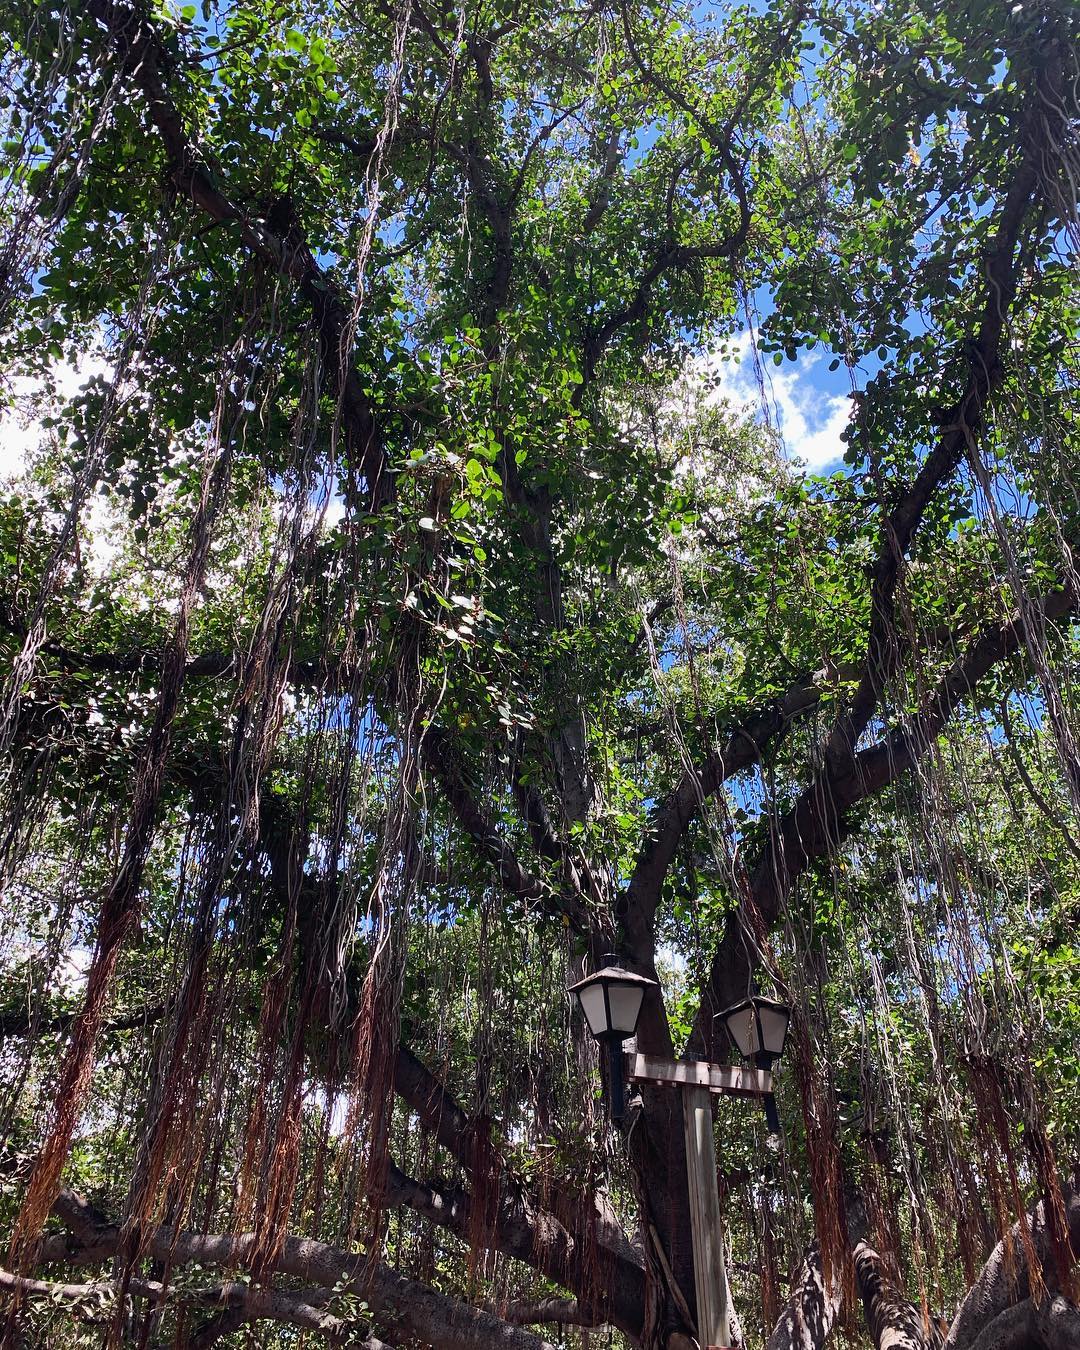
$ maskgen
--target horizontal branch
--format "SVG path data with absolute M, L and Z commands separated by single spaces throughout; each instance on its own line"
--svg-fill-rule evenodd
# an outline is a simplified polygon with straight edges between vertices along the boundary
M 132 1276 L 122 1287 L 111 1281 L 65 1283 L 37 1280 L 0 1269 L 0 1290 L 23 1298 L 46 1297 L 51 1304 L 70 1303 L 72 1314 L 82 1320 L 101 1322 L 110 1317 L 117 1299 L 123 1294 L 144 1298 L 155 1304 L 194 1304 L 213 1309 L 238 1311 L 249 1321 L 269 1320 L 317 1333 L 333 1344 L 347 1345 L 358 1350 L 394 1350 L 388 1343 L 376 1337 L 358 1337 L 354 1325 L 330 1312 L 324 1305 L 329 1300 L 326 1291 L 287 1292 L 230 1281 L 201 1289 L 187 1287 L 176 1289 L 157 1281 Z
M 556 1350 L 546 1340 L 510 1325 L 488 1312 L 473 1308 L 397 1272 L 381 1262 L 368 1263 L 366 1258 L 311 1239 L 287 1236 L 267 1265 L 255 1234 L 201 1234 L 160 1225 L 144 1236 L 143 1246 L 146 1256 L 173 1269 L 190 1264 L 253 1271 L 259 1259 L 260 1271 L 287 1276 L 317 1287 L 318 1295 L 307 1294 L 308 1306 L 319 1306 L 310 1300 L 330 1290 L 334 1295 L 356 1293 L 366 1301 L 374 1319 L 391 1322 L 395 1334 L 439 1345 L 444 1350 Z M 53 1211 L 70 1231 L 67 1237 L 45 1239 L 39 1259 L 74 1265 L 99 1264 L 120 1252 L 122 1231 L 74 1192 L 63 1190 Z M 267 1296 L 281 1293 L 261 1286 Z
M 0 1013 L 0 1043 L 9 1038 L 40 1034 L 59 1034 L 69 1030 L 80 1012 L 77 1007 L 59 1011 L 43 1012 L 38 1017 L 33 1010 L 24 1008 L 8 1009 Z M 106 1020 L 101 1027 L 102 1035 L 144 1028 L 160 1020 L 165 1008 L 164 1003 L 158 1002 L 140 1007 Z
M 579 1300 L 554 1297 L 548 1297 L 536 1300 L 521 1300 L 487 1305 L 492 1312 L 514 1325 L 531 1325 L 545 1323 L 553 1323 L 563 1326 L 571 1325 L 594 1328 L 603 1324 L 598 1319 L 580 1304 Z

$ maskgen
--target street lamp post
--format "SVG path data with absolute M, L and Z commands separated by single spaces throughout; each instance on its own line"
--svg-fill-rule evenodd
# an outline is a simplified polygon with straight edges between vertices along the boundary
M 775 1001 L 754 995 L 722 1011 L 720 1015 L 734 1044 L 744 1058 L 751 1061 L 761 1070 L 770 1071 L 784 1051 L 790 1018 L 790 1008 Z M 767 1125 L 771 1134 L 779 1134 L 781 1127 L 773 1092 L 769 1091 L 762 1096 Z
M 605 964 L 599 970 L 572 986 L 570 992 L 576 995 L 586 1021 L 593 1035 L 607 1049 L 609 1072 L 609 1110 L 612 1121 L 617 1124 L 624 1118 L 625 1090 L 623 1042 L 635 1034 L 646 989 L 657 986 L 657 981 L 632 973 L 618 965 L 615 956 L 604 957 Z
M 623 1055 L 622 1043 L 634 1035 L 644 996 L 657 982 L 625 970 L 611 956 L 600 970 L 571 987 L 593 1035 L 607 1048 L 609 1058 L 610 1112 L 612 1121 L 619 1124 L 624 1116 L 625 1076 L 632 1082 L 679 1087 L 681 1095 L 693 1249 L 698 1341 L 701 1350 L 721 1350 L 728 1342 L 728 1289 L 720 1217 L 710 1093 L 763 1096 L 770 1132 L 780 1131 L 772 1089 L 772 1067 L 783 1051 L 790 1011 L 779 1003 L 754 997 L 720 1014 L 740 1052 L 756 1066 L 752 1069 L 694 1061 L 670 1061 L 643 1054 Z

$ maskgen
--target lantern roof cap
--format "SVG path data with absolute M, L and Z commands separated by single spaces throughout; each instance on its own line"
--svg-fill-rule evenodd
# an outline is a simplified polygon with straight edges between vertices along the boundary
M 658 981 L 628 970 L 616 964 L 614 957 L 605 957 L 610 963 L 591 973 L 568 988 L 568 992 L 572 992 L 605 979 L 626 983 L 632 983 L 650 987 L 658 987 Z
M 772 1008 L 790 1015 L 791 1011 L 790 1006 L 777 1000 L 768 998 L 758 995 L 752 995 L 725 1008 L 713 1016 L 726 1018 L 731 1014 L 742 1011 L 751 1007 L 763 1007 Z

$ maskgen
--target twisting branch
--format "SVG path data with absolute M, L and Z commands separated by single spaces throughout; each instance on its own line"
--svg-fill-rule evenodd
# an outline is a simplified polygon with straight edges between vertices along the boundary
M 425 734 L 421 749 L 425 764 L 439 783 L 457 821 L 481 852 L 491 861 L 504 888 L 509 894 L 531 906 L 538 906 L 565 918 L 579 935 L 591 942 L 596 933 L 597 922 L 583 901 L 580 881 L 574 872 L 570 877 L 576 884 L 557 889 L 547 884 L 523 865 L 512 847 L 480 807 L 447 736 L 438 728 L 432 727 Z
M 640 957 L 651 950 L 654 919 L 663 881 L 686 829 L 707 799 L 715 794 L 727 779 L 756 763 L 767 746 L 778 737 L 791 722 L 820 703 L 822 689 L 812 678 L 797 681 L 783 695 L 748 715 L 722 742 L 711 748 L 702 764 L 687 769 L 673 792 L 658 809 L 638 856 L 627 892 L 627 932 L 631 950 Z
M 793 21 L 784 26 L 765 62 L 749 82 L 724 125 L 718 128 L 675 86 L 646 61 L 636 41 L 627 5 L 620 6 L 627 47 L 643 81 L 666 96 L 704 134 L 729 180 L 738 215 L 734 228 L 725 236 L 709 244 L 693 245 L 679 243 L 671 232 L 671 199 L 686 163 L 677 166 L 670 185 L 668 204 L 669 237 L 658 249 L 640 277 L 631 300 L 586 332 L 583 347 L 583 388 L 593 380 L 604 353 L 618 332 L 645 318 L 654 287 L 665 274 L 702 261 L 734 258 L 745 245 L 753 219 L 744 168 L 736 160 L 732 139 L 734 130 L 778 55 L 789 47 L 790 37 L 803 18 L 798 10 Z
M 732 915 L 713 960 L 695 1024 L 693 1044 L 703 1050 L 713 1048 L 713 1019 L 716 1013 L 745 992 L 755 960 L 748 937 L 759 926 L 748 911 L 751 906 L 766 929 L 774 925 L 793 882 L 812 861 L 837 849 L 851 829 L 850 808 L 877 794 L 914 766 L 951 717 L 992 668 L 1023 651 L 1028 619 L 1019 614 L 1005 624 L 986 631 L 956 661 L 917 714 L 873 746 L 832 761 L 817 774 L 788 813 L 780 820 L 762 857 L 749 879 L 749 896 Z M 1039 622 L 1053 622 L 1076 612 L 1077 594 L 1070 584 L 1032 603 L 1032 618 Z
M 313 1319 L 305 1324 L 332 1339 L 345 1333 L 350 1325 L 335 1316 L 332 1326 L 315 1326 L 315 1318 L 332 1316 L 326 1306 L 334 1295 L 353 1293 L 365 1298 L 374 1321 L 392 1323 L 395 1335 L 439 1345 L 447 1350 L 480 1350 L 498 1345 L 503 1350 L 555 1350 L 547 1341 L 481 1310 L 475 1309 L 402 1275 L 380 1262 L 369 1264 L 365 1258 L 310 1239 L 288 1236 L 261 1275 L 277 1274 L 301 1281 L 309 1287 L 302 1295 L 285 1294 L 267 1284 L 240 1287 L 254 1298 L 267 1300 L 264 1311 L 256 1303 L 250 1315 L 288 1321 L 298 1316 Z M 39 1253 L 39 1264 L 93 1265 L 107 1261 L 121 1250 L 121 1230 L 74 1192 L 63 1190 L 53 1211 L 69 1231 L 68 1235 L 46 1239 Z M 146 1257 L 174 1268 L 190 1264 L 253 1271 L 259 1249 L 255 1234 L 201 1234 L 160 1225 L 144 1236 Z M 294 1297 L 302 1307 L 290 1309 L 276 1302 Z
M 248 213 L 219 186 L 220 175 L 206 164 L 191 144 L 182 117 L 163 74 L 168 62 L 153 24 L 135 6 L 119 0 L 84 0 L 86 12 L 101 25 L 124 67 L 145 98 L 150 118 L 159 133 L 169 160 L 172 178 L 179 190 L 215 222 L 234 226 L 247 249 L 280 276 L 294 282 L 309 304 L 318 329 L 326 370 L 341 407 L 343 429 L 351 460 L 367 484 L 368 506 L 375 510 L 392 495 L 392 476 L 386 472 L 384 451 L 373 409 L 351 356 L 352 300 L 317 262 L 295 225 L 283 236 Z

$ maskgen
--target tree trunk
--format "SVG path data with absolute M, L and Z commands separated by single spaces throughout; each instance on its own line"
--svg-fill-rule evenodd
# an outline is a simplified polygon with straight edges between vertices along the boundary
M 978 1279 L 962 1301 L 945 1341 L 945 1350 L 965 1350 L 976 1345 L 985 1329 L 1013 1306 L 1029 1298 L 1031 1284 L 1019 1224 L 1014 1224 L 1008 1235 L 1013 1257 L 1010 1263 L 1004 1240 L 997 1244 Z M 1080 1170 L 1062 1188 L 1069 1236 L 1074 1254 L 1080 1255 Z M 1042 1201 L 1027 1215 L 1032 1245 L 1039 1260 L 1044 1263 L 1049 1251 L 1050 1226 L 1046 1202 Z

